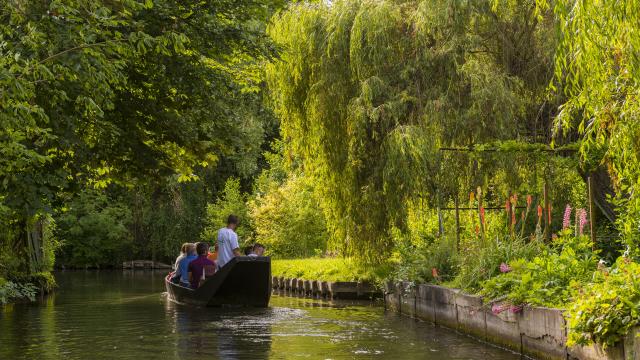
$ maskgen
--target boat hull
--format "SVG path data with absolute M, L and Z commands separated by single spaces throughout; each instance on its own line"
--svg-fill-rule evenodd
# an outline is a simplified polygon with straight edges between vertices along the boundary
M 269 257 L 236 257 L 216 272 L 216 274 L 209 278 L 197 289 L 191 289 L 172 283 L 167 275 L 165 282 L 168 295 L 171 300 L 178 303 L 199 306 L 222 306 L 267 307 L 271 296 L 271 263 Z

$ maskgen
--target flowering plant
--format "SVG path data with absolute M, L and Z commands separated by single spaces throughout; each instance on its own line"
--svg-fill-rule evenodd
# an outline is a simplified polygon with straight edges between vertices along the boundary
M 501 273 L 506 273 L 511 271 L 511 269 L 508 264 L 502 262 L 499 268 Z
M 572 209 L 570 205 L 568 204 L 567 203 L 565 210 L 563 218 L 563 230 L 565 230 L 569 228 L 571 224 L 571 217 Z

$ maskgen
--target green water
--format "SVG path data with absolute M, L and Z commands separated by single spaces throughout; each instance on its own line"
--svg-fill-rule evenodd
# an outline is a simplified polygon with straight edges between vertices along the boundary
M 307 359 L 424 359 L 437 360 L 460 359 L 520 359 L 518 355 L 495 348 L 449 330 L 388 313 L 379 305 L 328 302 L 317 300 L 273 296 L 269 309 L 196 309 L 171 303 L 165 296 L 161 272 L 69 272 L 55 274 L 60 286 L 56 293 L 39 303 L 8 306 L 0 310 L 0 359 L 265 359 L 269 358 L 280 359 L 298 358 Z

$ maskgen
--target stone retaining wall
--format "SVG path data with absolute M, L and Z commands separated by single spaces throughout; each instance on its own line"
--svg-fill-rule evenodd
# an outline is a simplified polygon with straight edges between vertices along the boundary
M 598 345 L 568 348 L 566 344 L 567 336 L 565 320 L 561 310 L 557 309 L 537 307 L 527 307 L 515 313 L 508 310 L 495 314 L 491 310 L 491 304 L 485 303 L 482 297 L 462 293 L 460 290 L 425 284 L 415 285 L 407 282 L 386 284 L 384 297 L 386 309 L 416 318 L 432 322 L 459 331 L 537 359 L 623 360 L 640 359 L 640 328 L 636 328 L 628 335 L 623 344 L 604 350 Z
M 292 279 L 274 276 L 272 279 L 272 289 L 294 296 L 303 296 L 334 299 L 370 299 L 382 297 L 382 292 L 377 289 L 372 285 L 368 283 L 354 282 L 329 282 L 312 280 L 296 279 Z

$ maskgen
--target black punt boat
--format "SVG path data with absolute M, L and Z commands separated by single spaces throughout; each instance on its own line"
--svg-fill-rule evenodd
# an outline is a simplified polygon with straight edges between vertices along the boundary
M 170 275 L 165 278 L 165 283 L 169 298 L 177 303 L 201 306 L 234 306 L 257 307 L 267 307 L 270 299 L 271 291 L 271 266 L 270 257 L 253 257 L 243 256 L 234 258 L 212 276 L 206 279 L 204 283 L 197 289 L 187 288 L 171 282 Z

